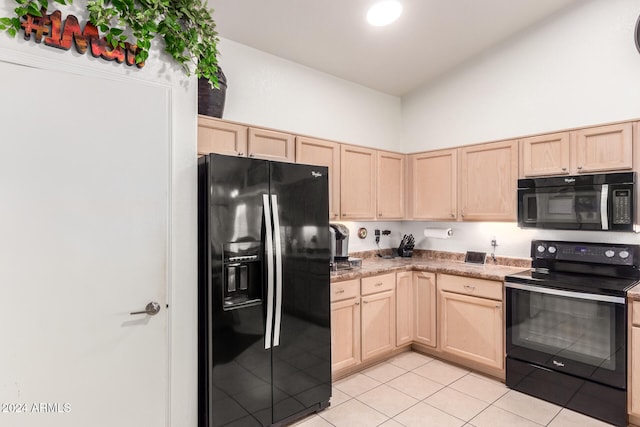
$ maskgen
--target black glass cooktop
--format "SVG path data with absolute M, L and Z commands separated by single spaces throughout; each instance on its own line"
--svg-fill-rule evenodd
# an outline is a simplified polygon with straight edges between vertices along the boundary
M 526 271 L 511 275 L 505 277 L 505 282 L 526 284 L 535 286 L 546 287 L 577 292 L 624 297 L 629 289 L 638 283 L 638 279 L 622 278 L 617 278 L 587 274 L 569 273 L 544 273 L 533 271 Z

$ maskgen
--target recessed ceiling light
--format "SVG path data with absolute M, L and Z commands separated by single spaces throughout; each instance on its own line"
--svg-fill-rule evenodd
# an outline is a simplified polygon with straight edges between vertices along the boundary
M 385 26 L 390 24 L 396 20 L 400 15 L 402 11 L 402 6 L 398 0 L 383 0 L 372 5 L 367 12 L 367 21 L 373 26 Z

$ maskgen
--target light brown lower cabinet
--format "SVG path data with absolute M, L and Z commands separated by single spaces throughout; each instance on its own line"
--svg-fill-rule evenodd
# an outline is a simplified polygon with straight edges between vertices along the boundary
M 396 345 L 399 347 L 411 343 L 414 338 L 414 332 L 415 304 L 413 272 L 408 271 L 396 273 Z
M 640 425 L 640 301 L 633 301 L 631 304 L 631 309 L 629 313 L 630 318 L 629 337 L 629 350 L 628 355 L 629 361 L 628 366 L 629 372 L 628 403 L 629 421 L 634 425 Z
M 361 319 L 360 306 L 360 278 L 346 281 L 333 283 L 331 285 L 331 333 L 332 355 L 332 371 L 334 372 L 360 364 L 360 345 L 361 341 L 360 334 L 360 323 Z
M 395 277 L 395 273 L 369 277 L 361 279 L 362 302 L 361 307 L 361 341 L 362 361 L 390 352 L 396 347 Z
M 437 337 L 436 284 L 436 274 L 428 272 L 413 272 L 414 298 L 414 309 L 415 313 L 414 320 L 414 332 L 413 341 L 432 347 L 436 347 L 437 343 L 436 335 Z
M 437 275 L 439 301 L 438 302 L 440 339 L 442 352 L 457 356 L 478 364 L 497 369 L 504 370 L 504 344 L 502 290 L 502 283 L 482 279 L 478 279 L 442 274 Z

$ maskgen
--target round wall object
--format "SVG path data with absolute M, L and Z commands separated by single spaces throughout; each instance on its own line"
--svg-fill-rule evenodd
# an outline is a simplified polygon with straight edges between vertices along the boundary
M 364 239 L 366 238 L 368 233 L 366 228 L 362 227 L 358 229 L 358 236 L 360 239 Z

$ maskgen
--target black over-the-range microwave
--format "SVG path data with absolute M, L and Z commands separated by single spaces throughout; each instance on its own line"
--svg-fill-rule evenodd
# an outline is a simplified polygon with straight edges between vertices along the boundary
M 551 229 L 618 231 L 638 231 L 636 227 L 636 173 L 632 172 L 524 179 L 518 179 L 518 226 Z

